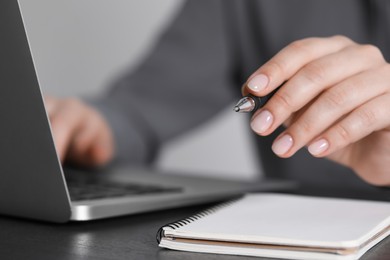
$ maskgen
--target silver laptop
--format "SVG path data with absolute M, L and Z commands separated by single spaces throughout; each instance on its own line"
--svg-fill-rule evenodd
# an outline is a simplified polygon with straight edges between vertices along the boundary
M 17 0 L 1 0 L 0 5 L 0 154 L 0 214 L 57 222 L 66 222 L 70 220 L 82 221 L 116 216 L 219 200 L 237 195 L 250 190 L 268 190 L 285 188 L 288 184 L 277 182 L 263 182 L 260 186 L 234 182 L 154 173 L 146 169 L 114 168 L 95 171 L 67 170 L 62 168 L 57 156 L 43 99 L 37 78 L 18 2 Z

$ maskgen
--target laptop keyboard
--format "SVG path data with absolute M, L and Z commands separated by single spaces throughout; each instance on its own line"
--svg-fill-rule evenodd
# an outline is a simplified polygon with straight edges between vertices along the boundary
M 173 187 L 168 187 L 145 185 L 141 184 L 129 183 L 124 184 L 108 182 L 96 181 L 91 180 L 87 182 L 75 182 L 69 181 L 67 182 L 70 195 L 72 201 L 90 200 L 97 199 L 101 199 L 117 197 L 131 196 L 135 196 L 151 194 L 174 193 L 181 192 L 183 188 Z

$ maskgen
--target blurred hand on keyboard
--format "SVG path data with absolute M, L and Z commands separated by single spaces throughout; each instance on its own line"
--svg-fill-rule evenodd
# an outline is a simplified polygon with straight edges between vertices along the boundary
M 114 150 L 114 143 L 112 134 L 110 128 L 100 113 L 80 100 L 74 98 L 64 99 L 59 99 L 52 97 L 45 97 L 45 105 L 51 122 L 51 126 L 57 151 L 63 164 L 65 161 L 87 167 L 92 167 L 101 166 L 107 163 L 113 158 Z

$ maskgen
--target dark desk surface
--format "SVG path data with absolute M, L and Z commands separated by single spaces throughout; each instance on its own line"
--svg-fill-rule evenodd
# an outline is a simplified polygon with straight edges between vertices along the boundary
M 255 258 L 233 256 L 190 253 L 160 249 L 157 245 L 155 236 L 158 228 L 165 224 L 193 214 L 209 206 L 210 205 L 196 206 L 169 210 L 90 222 L 64 224 L 60 225 L 6 217 L 0 217 L 0 259 L 26 259 L 55 260 L 67 259 L 71 260 L 86 259 L 107 259 L 111 260 L 122 259 L 195 259 L 199 260 L 206 259 L 253 259 Z M 390 259 L 390 236 L 364 255 L 363 259 Z

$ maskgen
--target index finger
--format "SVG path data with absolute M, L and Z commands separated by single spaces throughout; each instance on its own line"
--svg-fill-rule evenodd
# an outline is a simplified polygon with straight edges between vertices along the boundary
M 64 161 L 71 141 L 75 134 L 80 128 L 84 124 L 86 115 L 84 110 L 81 104 L 77 100 L 71 99 L 70 100 L 62 101 L 60 106 L 58 110 L 56 110 L 54 115 L 52 115 L 51 122 L 51 127 L 53 135 L 55 142 L 57 152 L 62 162 Z
M 306 64 L 321 57 L 340 50 L 354 43 L 349 39 L 343 36 L 334 36 L 327 38 L 308 38 L 296 41 L 288 45 L 262 66 L 250 76 L 245 85 L 244 93 L 247 92 L 257 96 L 262 96 L 267 95 L 291 77 L 301 68 Z

